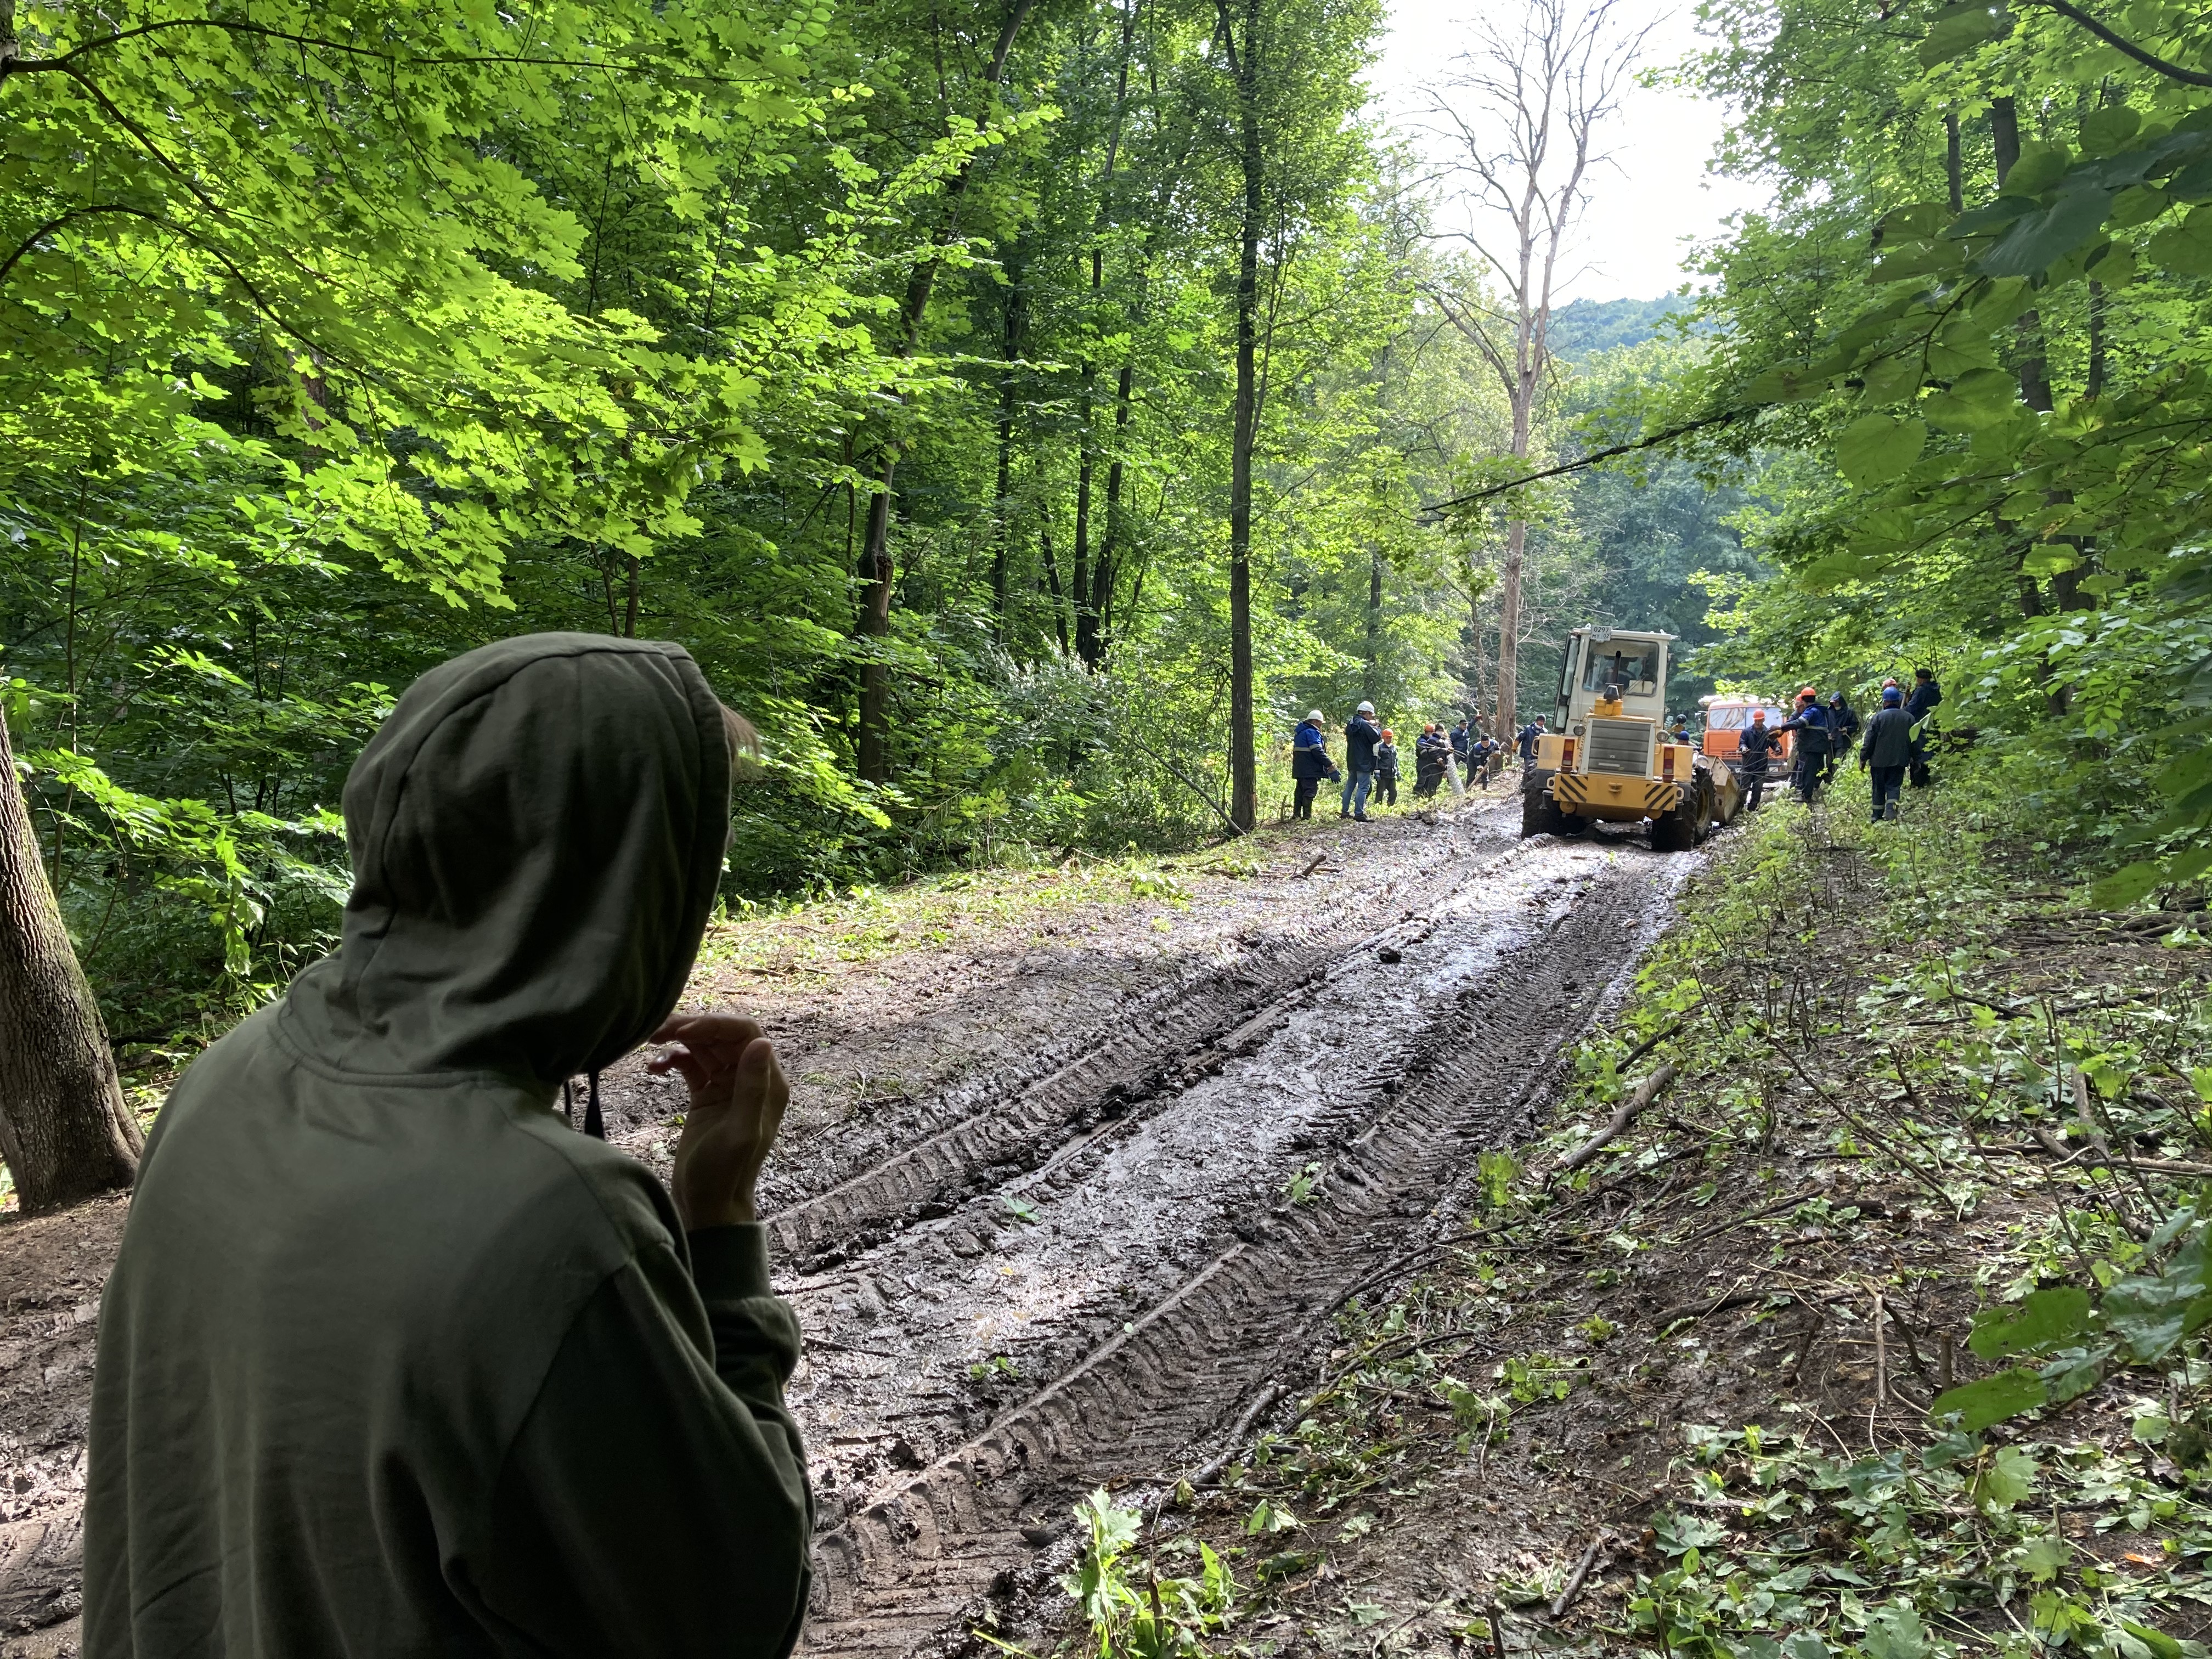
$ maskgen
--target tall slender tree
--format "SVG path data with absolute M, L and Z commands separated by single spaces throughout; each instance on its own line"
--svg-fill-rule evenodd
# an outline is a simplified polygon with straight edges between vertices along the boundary
M 1258 341 L 1260 244 L 1265 230 L 1266 149 L 1261 100 L 1263 51 L 1261 0 L 1243 0 L 1241 18 L 1232 15 L 1231 0 L 1217 0 L 1218 38 L 1237 94 L 1236 151 L 1242 182 L 1235 295 L 1235 373 L 1230 507 L 1231 742 L 1231 819 L 1242 830 L 1255 829 L 1257 819 L 1250 576 L 1253 453 L 1259 418 Z
M 1517 13 L 1492 11 L 1474 24 L 1474 42 L 1429 92 L 1428 112 L 1452 155 L 1443 172 L 1454 182 L 1467 222 L 1442 233 L 1471 246 L 1504 293 L 1504 307 L 1492 306 L 1478 289 L 1436 284 L 1431 296 L 1480 351 L 1504 391 L 1510 411 L 1510 454 L 1527 459 L 1552 366 L 1551 319 L 1577 228 L 1589 199 L 1591 173 L 1607 159 L 1598 145 L 1599 129 L 1618 112 L 1620 94 L 1653 24 L 1626 28 L 1616 18 L 1617 0 L 1598 0 L 1583 9 L 1564 0 L 1528 0 Z M 1517 513 L 1507 521 L 1500 578 L 1493 731 L 1503 738 L 1516 726 L 1527 519 Z
M 884 445 L 869 510 L 859 574 L 864 583 L 859 633 L 878 641 L 889 636 L 895 571 L 890 545 L 896 478 L 902 446 L 895 438 Z M 970 152 L 947 185 L 933 245 L 915 265 L 904 290 L 896 319 L 896 352 L 902 360 L 911 359 L 918 349 L 932 294 L 950 245 L 961 234 L 959 210 L 974 174 L 978 155 Z M 856 766 L 863 779 L 881 782 L 890 775 L 887 738 L 889 665 L 879 648 L 862 659 Z M 1010 53 L 1035 0 L 1012 0 L 981 79 L 988 105 L 977 125 L 988 125 Z

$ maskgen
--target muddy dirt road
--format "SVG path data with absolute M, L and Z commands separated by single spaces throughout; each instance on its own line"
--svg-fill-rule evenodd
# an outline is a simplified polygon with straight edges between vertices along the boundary
M 1303 951 L 1278 952 L 1267 969 L 1162 988 L 1115 1014 L 1066 1066 L 1013 1089 L 969 1089 L 945 1126 L 897 1157 L 787 1208 L 774 1224 L 811 1345 L 793 1400 L 810 1432 L 822 1516 L 811 1650 L 902 1653 L 967 1628 L 985 1597 L 1013 1592 L 1021 1565 L 1054 1538 L 1073 1497 L 1101 1480 L 1172 1478 L 1201 1465 L 1269 1388 L 1307 1382 L 1333 1307 L 1377 1267 L 1460 1222 L 1480 1149 L 1510 1136 L 1550 1083 L 1556 1061 L 1664 921 L 1694 855 L 1656 856 L 1635 842 L 1518 841 L 1516 812 L 1494 809 L 1474 819 L 1442 880 L 1373 895 L 1354 925 L 1321 926 Z
M 1460 1224 L 1481 1148 L 1508 1139 L 1550 1091 L 1558 1061 L 1670 915 L 1673 896 L 1699 855 L 1655 855 L 1639 840 L 1519 841 L 1517 802 L 1444 817 L 1310 826 L 1259 838 L 1260 873 L 1238 880 L 1193 878 L 1174 901 L 1070 908 L 922 943 L 839 970 L 709 962 L 694 992 L 761 1013 L 798 1085 L 766 1191 L 781 1287 L 798 1306 L 808 1345 L 791 1397 L 808 1435 L 820 1511 L 811 1652 L 898 1654 L 959 1638 L 994 1595 L 1005 1601 L 1055 1556 L 1072 1499 L 1098 1481 L 1172 1478 L 1206 1462 L 1275 1391 L 1310 1383 L 1333 1306 L 1378 1267 Z M 113 1200 L 0 1231 L 0 1659 L 70 1652 L 94 1312 L 124 1207 Z M 612 1138 L 664 1170 L 682 1094 L 627 1066 L 605 1079 Z

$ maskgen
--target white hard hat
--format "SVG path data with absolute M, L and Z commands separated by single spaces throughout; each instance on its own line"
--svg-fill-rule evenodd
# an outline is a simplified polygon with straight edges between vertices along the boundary
M 1310 722 L 1321 722 L 1325 717 L 1322 710 L 1316 708 L 1310 711 L 1305 719 Z
M 1374 705 L 1370 702 L 1363 701 L 1358 705 L 1357 713 L 1370 714 L 1375 712 Z

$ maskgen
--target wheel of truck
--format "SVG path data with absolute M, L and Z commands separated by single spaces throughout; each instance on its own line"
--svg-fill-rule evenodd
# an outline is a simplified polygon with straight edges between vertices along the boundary
M 1686 798 L 1676 810 L 1652 821 L 1651 842 L 1654 850 L 1661 852 L 1677 852 L 1692 850 L 1697 842 L 1698 804 L 1694 798 Z
M 1556 805 L 1547 787 L 1553 773 L 1531 771 L 1523 785 L 1523 811 L 1521 835 L 1523 839 L 1543 833 L 1563 836 L 1572 835 L 1577 826 L 1574 821 Z

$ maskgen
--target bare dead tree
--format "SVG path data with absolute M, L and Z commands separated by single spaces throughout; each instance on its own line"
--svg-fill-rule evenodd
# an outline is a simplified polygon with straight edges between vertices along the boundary
M 1454 71 L 1426 89 L 1432 131 L 1452 153 L 1440 176 L 1454 184 L 1470 227 L 1441 233 L 1470 246 L 1503 291 L 1504 305 L 1492 303 L 1480 289 L 1432 285 L 1430 295 L 1447 319 L 1472 343 L 1499 380 L 1511 410 L 1510 454 L 1525 461 L 1552 359 L 1549 333 L 1555 295 L 1569 274 L 1562 267 L 1589 198 L 1589 176 L 1609 158 L 1595 147 L 1599 129 L 1618 111 L 1620 94 L 1654 24 L 1629 28 L 1615 20 L 1616 0 L 1526 0 L 1518 11 L 1494 10 L 1472 23 L 1473 45 L 1454 59 Z M 1527 520 L 1509 520 L 1500 579 L 1495 731 L 1504 738 L 1515 726 Z

